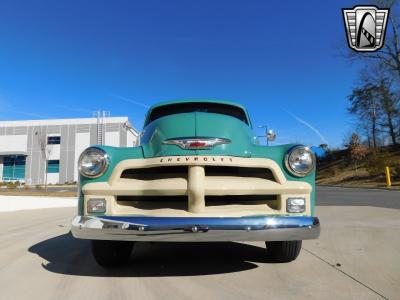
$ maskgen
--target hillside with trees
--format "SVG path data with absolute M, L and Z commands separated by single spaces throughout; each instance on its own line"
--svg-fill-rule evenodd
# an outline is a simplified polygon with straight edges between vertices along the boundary
M 385 167 L 389 165 L 390 169 L 393 189 L 400 189 L 400 149 L 390 146 L 382 147 L 378 147 L 375 153 L 366 145 L 359 143 L 360 138 L 357 134 L 353 134 L 351 140 L 345 149 L 337 150 L 328 150 L 324 158 L 318 160 L 317 167 L 317 184 L 322 185 L 330 185 L 356 187 L 377 187 L 381 188 L 386 187 Z

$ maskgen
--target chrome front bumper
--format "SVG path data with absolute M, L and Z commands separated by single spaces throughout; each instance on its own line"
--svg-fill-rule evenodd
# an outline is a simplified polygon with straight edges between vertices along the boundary
M 149 241 L 193 242 L 222 241 L 283 241 L 313 239 L 318 238 L 320 231 L 320 224 L 318 218 L 297 216 L 290 217 L 282 216 L 271 216 L 241 217 L 235 218 L 229 217 L 225 218 L 209 217 L 205 218 L 201 217 L 192 218 L 184 217 L 149 217 L 131 216 L 127 217 L 113 216 L 78 216 L 73 219 L 71 230 L 74 238 L 104 240 Z

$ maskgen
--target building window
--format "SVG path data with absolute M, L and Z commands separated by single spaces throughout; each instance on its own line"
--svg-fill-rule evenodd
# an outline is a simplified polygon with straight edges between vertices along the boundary
M 47 144 L 49 145 L 53 145 L 60 144 L 61 137 L 59 136 L 48 136 L 47 139 Z
M 4 156 L 3 165 L 3 172 L 2 176 L 4 181 L 9 181 L 24 180 L 25 176 L 25 171 L 26 157 L 24 156 L 17 155 L 13 155 L 11 156 Z
M 47 171 L 47 173 L 59 173 L 59 165 L 60 161 L 58 160 L 48 160 Z

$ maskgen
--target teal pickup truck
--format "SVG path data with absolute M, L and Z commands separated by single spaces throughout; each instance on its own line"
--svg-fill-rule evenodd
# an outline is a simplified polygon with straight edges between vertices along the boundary
M 274 262 L 290 262 L 297 258 L 301 249 L 302 240 L 318 238 L 320 230 L 319 220 L 314 216 L 315 194 L 315 157 L 308 147 L 294 144 L 274 146 L 259 145 L 246 109 L 237 104 L 224 101 L 198 100 L 187 100 L 157 104 L 149 109 L 145 121 L 139 147 L 121 148 L 102 146 L 94 146 L 87 149 L 81 154 L 78 164 L 80 175 L 79 203 L 78 214 L 72 222 L 72 234 L 77 238 L 92 240 L 92 252 L 97 262 L 104 267 L 113 267 L 128 261 L 135 242 L 141 241 L 205 242 L 210 241 L 264 241 L 266 245 L 266 255 Z

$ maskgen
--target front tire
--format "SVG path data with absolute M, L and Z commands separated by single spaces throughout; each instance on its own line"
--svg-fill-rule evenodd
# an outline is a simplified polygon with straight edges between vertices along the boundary
M 92 240 L 92 253 L 97 263 L 102 266 L 107 268 L 111 268 L 120 266 L 128 262 L 133 248 L 134 243 L 129 241 L 119 241 L 97 240 Z
M 300 252 L 302 244 L 302 240 L 298 241 L 280 241 L 266 242 L 267 252 L 267 257 L 274 262 L 281 263 L 287 263 L 295 260 L 298 256 Z

